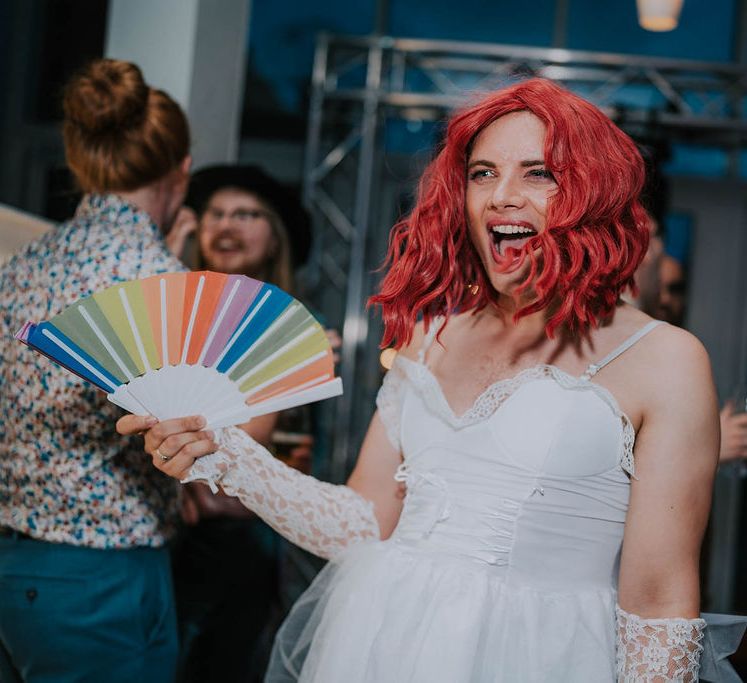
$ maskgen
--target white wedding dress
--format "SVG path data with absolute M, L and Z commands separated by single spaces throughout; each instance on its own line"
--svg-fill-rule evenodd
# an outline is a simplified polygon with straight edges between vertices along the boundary
M 320 683 L 458 683 L 607 682 L 616 680 L 616 579 L 633 466 L 634 429 L 612 395 L 593 381 L 593 375 L 657 325 L 653 321 L 578 378 L 550 365 L 539 365 L 490 386 L 464 415 L 455 415 L 421 354 L 419 362 L 398 357 L 376 401 L 388 434 L 405 458 L 396 476 L 407 485 L 407 494 L 398 526 L 389 540 L 355 544 L 327 566 L 294 608 L 278 636 L 267 681 L 299 680 Z

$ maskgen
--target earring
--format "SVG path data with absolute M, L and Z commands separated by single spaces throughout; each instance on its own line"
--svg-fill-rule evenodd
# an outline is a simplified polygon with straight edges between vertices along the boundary
M 467 287 L 469 291 L 473 296 L 477 294 L 479 291 L 479 285 L 477 284 L 472 283 L 472 284 L 467 285 Z

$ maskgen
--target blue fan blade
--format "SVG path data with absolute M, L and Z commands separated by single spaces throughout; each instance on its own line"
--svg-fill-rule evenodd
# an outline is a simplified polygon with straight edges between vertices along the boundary
M 123 383 L 112 375 L 88 354 L 63 334 L 54 326 L 47 322 L 43 322 L 38 325 L 31 325 L 24 343 L 46 356 L 58 364 L 106 392 L 110 393 Z M 90 369 L 83 364 L 72 354 L 67 351 L 44 332 L 53 335 L 88 364 Z M 112 384 L 107 384 L 102 377 Z M 94 368 L 96 372 L 93 372 L 90 368 Z
M 288 306 L 294 300 L 291 296 L 282 290 L 272 285 L 264 284 L 258 293 L 250 307 L 245 314 L 237 328 L 240 329 L 245 320 L 257 309 L 269 291 L 269 296 L 264 302 L 246 327 L 236 338 L 231 341 L 229 349 L 217 367 L 218 372 L 225 373 L 234 363 L 266 330 Z

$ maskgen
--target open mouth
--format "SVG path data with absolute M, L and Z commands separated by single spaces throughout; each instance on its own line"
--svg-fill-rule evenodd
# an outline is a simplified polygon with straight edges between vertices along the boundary
M 231 237 L 220 237 L 212 241 L 210 245 L 211 249 L 215 252 L 222 253 L 229 253 L 242 250 L 244 245 L 238 240 Z
M 498 224 L 489 226 L 494 252 L 501 257 L 505 257 L 510 249 L 520 250 L 529 240 L 538 234 L 536 230 L 525 225 L 517 224 Z

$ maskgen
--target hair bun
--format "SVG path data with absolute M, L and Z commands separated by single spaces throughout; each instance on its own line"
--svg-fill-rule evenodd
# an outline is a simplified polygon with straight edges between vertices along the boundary
M 147 85 L 139 68 L 130 62 L 101 58 L 89 64 L 67 84 L 63 100 L 65 115 L 62 128 L 67 163 L 82 190 L 88 192 L 131 191 L 164 177 L 182 163 L 189 153 L 189 126 L 182 108 L 165 93 Z
M 149 89 L 139 68 L 133 64 L 121 61 L 108 59 L 101 59 L 92 63 L 81 71 L 71 82 L 66 89 L 63 105 L 66 119 L 90 134 L 98 134 L 114 129 L 132 128 L 141 125 L 146 115 L 149 93 Z

